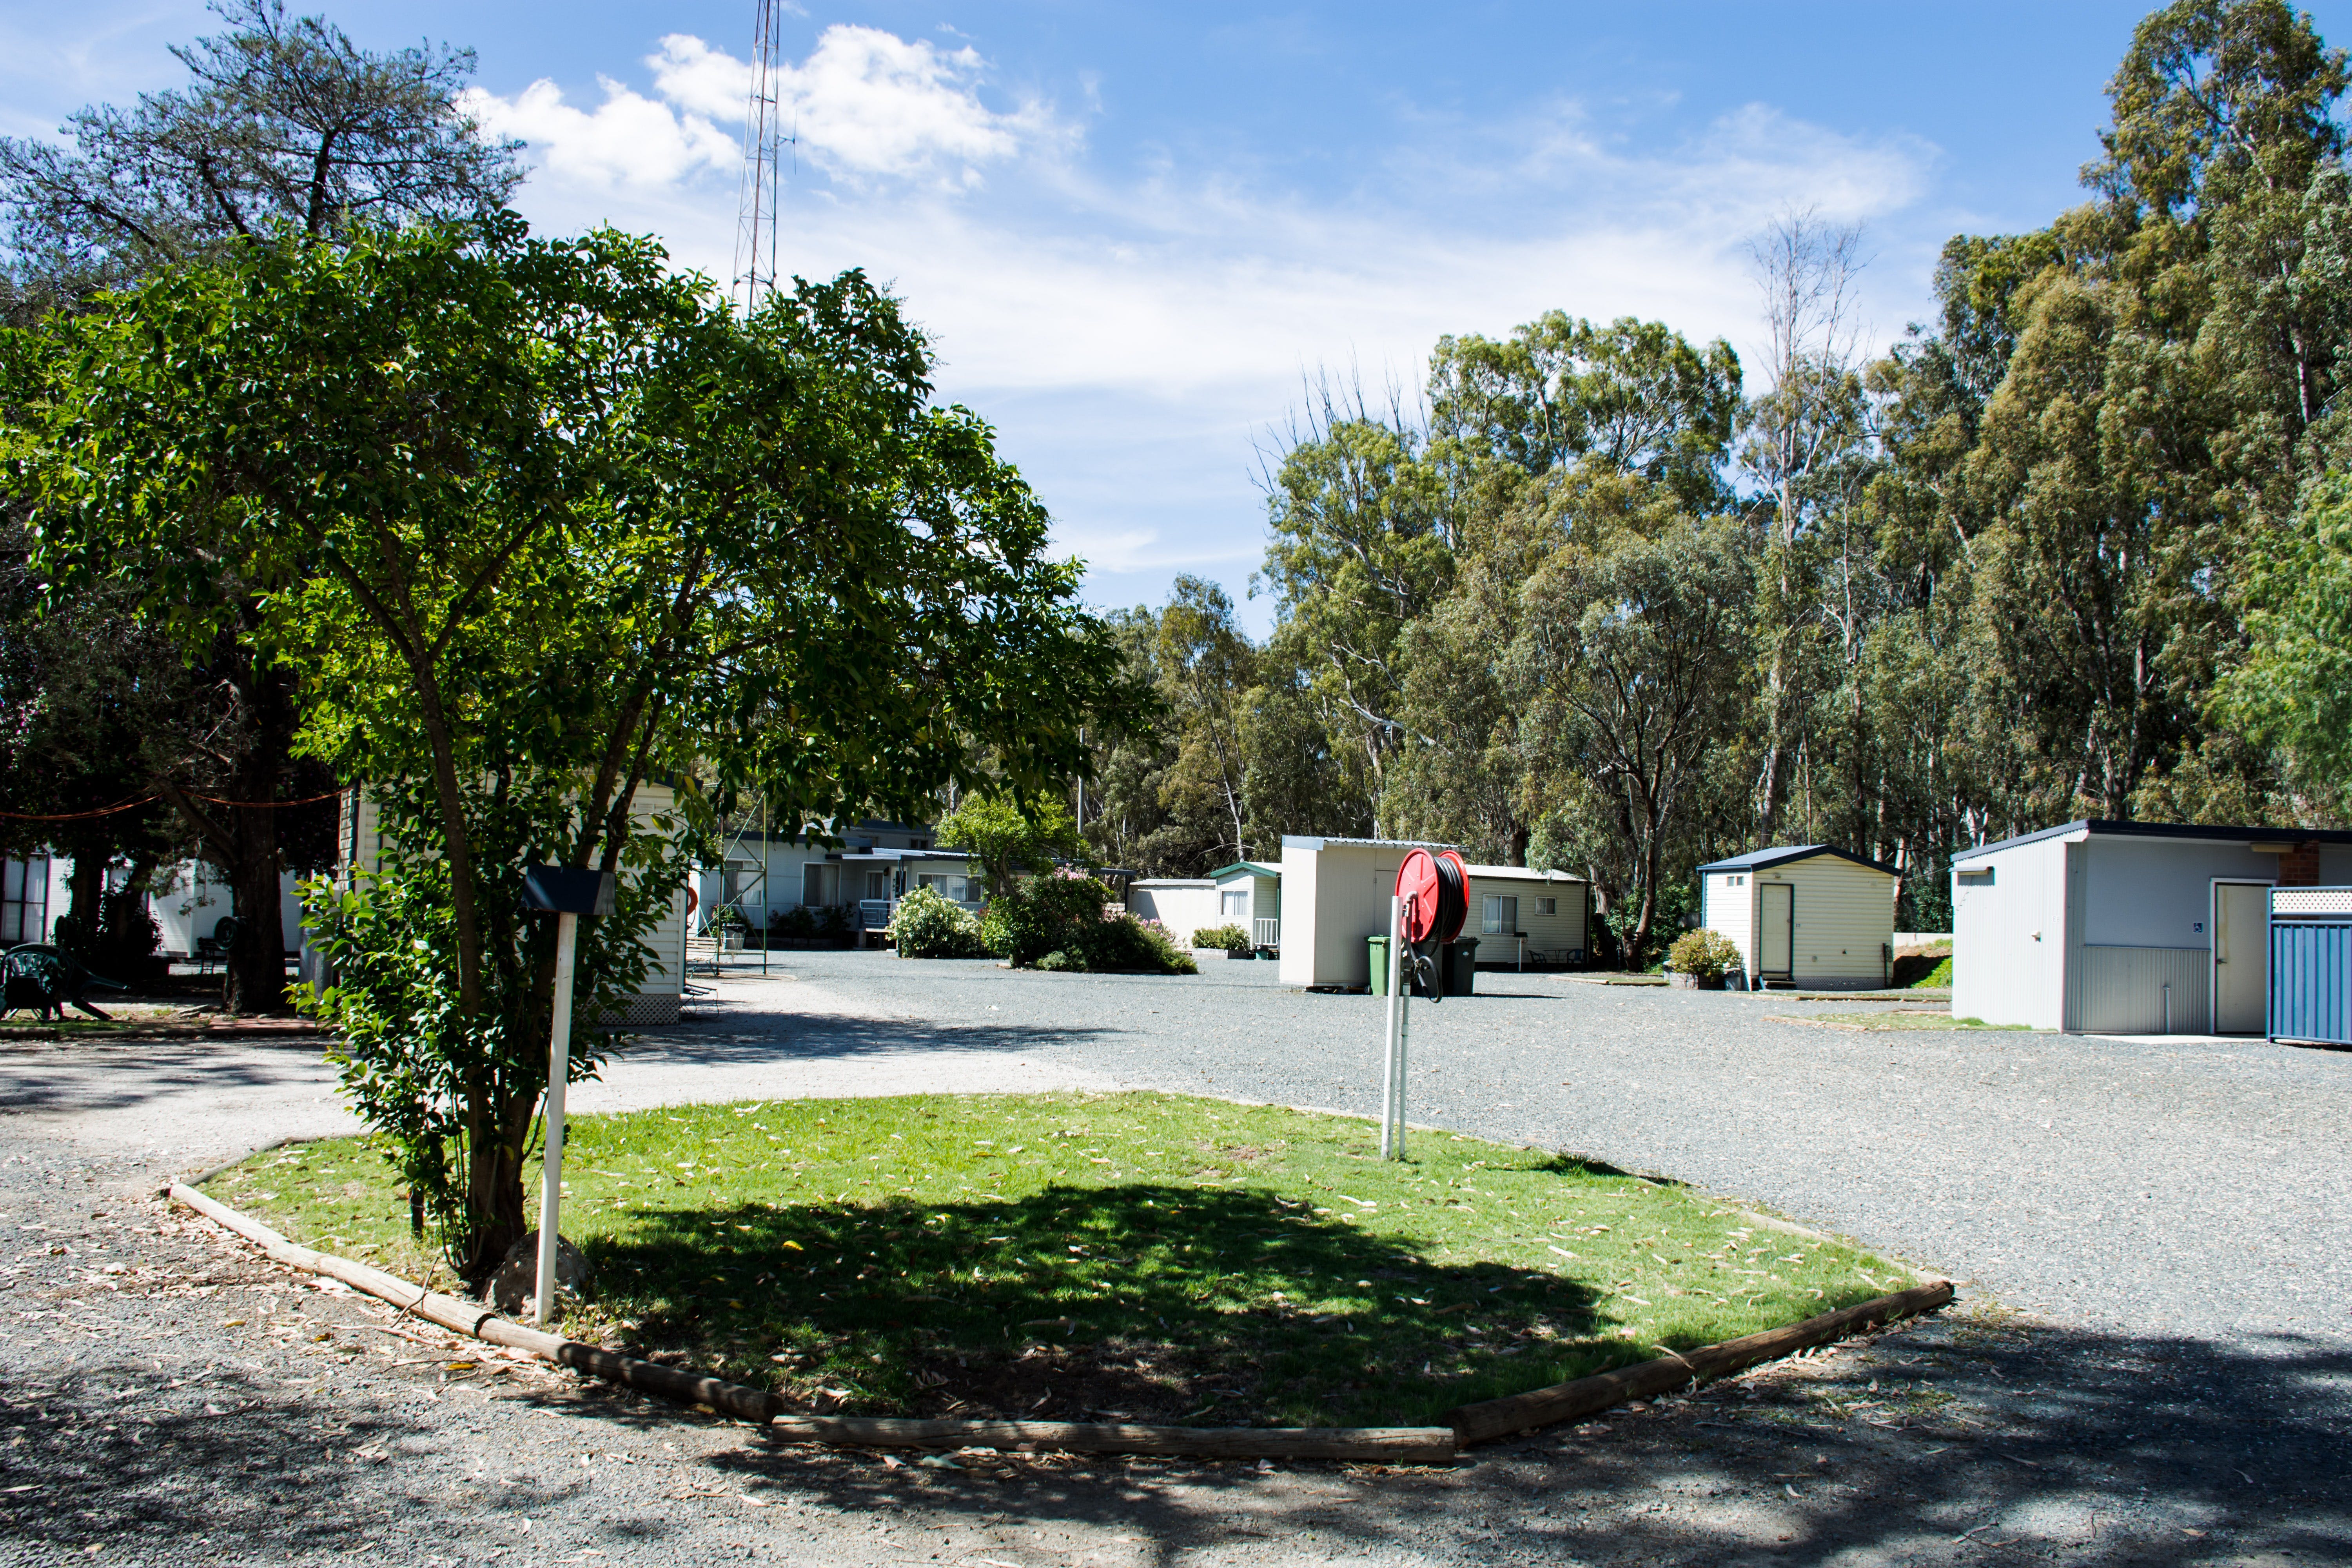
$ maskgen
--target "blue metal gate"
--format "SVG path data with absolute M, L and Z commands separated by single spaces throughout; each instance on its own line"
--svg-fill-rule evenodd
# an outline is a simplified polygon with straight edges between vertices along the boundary
M 2274 888 L 2270 890 L 2268 930 L 2269 966 L 2268 1036 L 2273 1039 L 2352 1045 L 2352 888 Z

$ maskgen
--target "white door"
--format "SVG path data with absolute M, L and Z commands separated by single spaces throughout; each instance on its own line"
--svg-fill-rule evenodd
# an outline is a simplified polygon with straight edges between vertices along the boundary
M 2214 884 L 2213 960 L 2213 1031 L 2218 1034 L 2261 1034 L 2267 1021 L 2267 885 L 2218 881 Z
M 1759 962 L 1760 973 L 1780 977 L 1793 976 L 1793 886 L 1786 883 L 1766 883 L 1759 886 L 1761 922 Z

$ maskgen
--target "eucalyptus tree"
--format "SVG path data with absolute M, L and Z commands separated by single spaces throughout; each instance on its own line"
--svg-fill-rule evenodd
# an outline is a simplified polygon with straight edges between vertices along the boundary
M 1510 693 L 1545 812 L 1564 805 L 1592 814 L 1590 832 L 1614 837 L 1623 878 L 1604 889 L 1618 914 L 1612 923 L 1629 962 L 1647 955 L 1666 880 L 1678 876 L 1676 843 L 1697 828 L 1709 767 L 1738 731 L 1746 703 L 1753 550 L 1736 521 L 1691 518 L 1667 491 L 1622 480 L 1588 496 L 1582 536 L 1551 554 L 1525 588 L 1522 623 L 1509 650 Z
M 384 222 L 478 216 L 500 208 L 522 177 L 516 142 L 485 139 L 458 97 L 476 67 L 472 50 L 429 45 L 385 53 L 363 49 L 323 16 L 289 16 L 282 0 L 231 0 L 215 6 L 227 30 L 172 49 L 190 77 L 186 87 L 142 95 L 134 107 L 89 106 L 63 126 L 64 141 L 0 137 L 0 204 L 8 213 L 7 241 L 18 282 L 63 303 L 100 289 L 121 287 L 284 227 L 319 237 Z

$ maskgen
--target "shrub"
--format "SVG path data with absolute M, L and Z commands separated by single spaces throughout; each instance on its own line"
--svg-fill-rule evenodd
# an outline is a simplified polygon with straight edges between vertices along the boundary
M 1254 945 L 1248 932 L 1240 925 L 1228 923 L 1221 926 L 1196 929 L 1192 934 L 1191 946 L 1195 949 L 1213 949 L 1234 952 L 1250 952 Z
M 1669 971 L 1690 974 L 1702 979 L 1717 979 L 1742 964 L 1740 950 L 1726 936 L 1711 930 L 1700 929 L 1685 932 L 1674 942 L 1664 965 Z
M 826 906 L 817 915 L 815 934 L 821 937 L 839 941 L 848 941 L 855 934 L 847 914 L 839 907 Z
M 1197 966 L 1161 926 L 1128 914 L 1106 920 L 1103 907 L 1112 901 L 1109 888 L 1092 877 L 1057 874 L 1024 879 L 1014 889 L 992 900 L 978 931 L 985 948 L 1009 959 L 1016 967 L 1178 973 L 1197 973 Z
M 982 952 L 978 921 L 931 887 L 919 887 L 898 901 L 888 930 L 901 957 L 923 959 L 951 959 L 979 957 Z
M 770 930 L 780 937 L 804 939 L 814 937 L 818 931 L 818 918 L 807 906 L 796 906 L 772 916 Z

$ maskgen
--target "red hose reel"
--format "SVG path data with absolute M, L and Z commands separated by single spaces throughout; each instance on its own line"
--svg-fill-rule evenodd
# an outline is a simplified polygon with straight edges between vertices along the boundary
M 1399 868 L 1396 889 L 1401 902 L 1403 950 L 1398 956 L 1407 993 L 1436 1000 L 1444 994 L 1436 956 L 1444 945 L 1456 940 L 1467 919 L 1468 877 L 1466 865 L 1455 850 L 1411 849 Z

